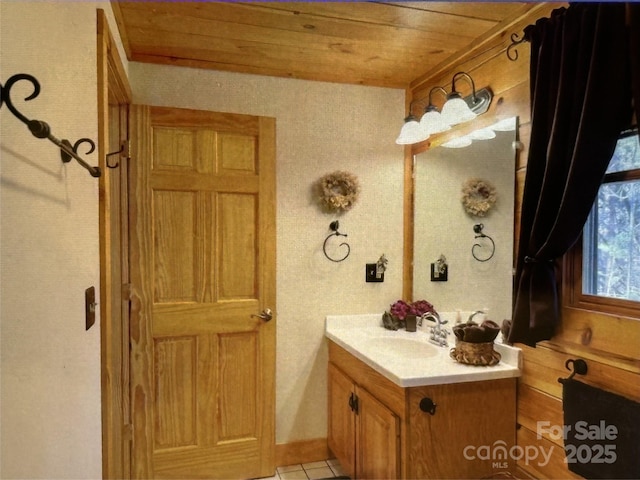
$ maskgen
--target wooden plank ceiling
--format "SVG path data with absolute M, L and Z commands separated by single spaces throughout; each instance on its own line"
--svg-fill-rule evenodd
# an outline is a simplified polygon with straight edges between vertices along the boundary
M 111 0 L 128 59 L 135 61 L 186 66 L 245 73 L 331 82 L 400 88 L 407 88 L 412 80 L 424 75 L 441 63 L 485 38 L 528 11 L 535 4 L 521 2 L 507 3 L 435 2 L 248 2 L 171 1 L 167 2 L 125 1 Z

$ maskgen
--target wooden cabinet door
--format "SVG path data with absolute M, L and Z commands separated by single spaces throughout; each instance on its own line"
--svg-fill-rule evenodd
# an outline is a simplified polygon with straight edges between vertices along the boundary
M 137 478 L 253 478 L 273 475 L 275 440 L 275 320 L 269 315 L 258 316 L 265 308 L 275 309 L 275 120 L 270 118 L 170 108 L 133 105 L 131 109 L 132 159 L 130 163 L 130 252 L 132 293 L 131 326 L 131 403 L 133 430 L 132 475 Z
M 410 446 L 408 454 L 407 469 L 409 478 L 429 478 L 448 479 L 471 478 L 489 478 L 495 475 L 508 475 L 514 466 L 509 459 L 478 454 L 478 448 L 488 449 L 494 452 L 509 452 L 515 443 L 516 407 L 516 378 L 507 378 L 474 382 L 417 387 L 409 389 L 409 413 L 411 420 L 408 434 Z M 425 413 L 419 408 L 422 398 L 429 398 L 438 405 L 434 414 Z
M 357 389 L 358 404 L 356 449 L 357 453 L 356 467 L 357 465 L 356 479 L 393 479 L 398 478 L 399 470 L 399 434 L 400 430 L 399 419 L 395 414 L 363 389 Z
M 353 381 L 330 362 L 328 369 L 328 416 L 329 420 L 328 431 L 328 446 L 340 463 L 345 473 L 351 478 L 355 478 L 355 416 L 350 405 L 350 400 L 356 395 Z

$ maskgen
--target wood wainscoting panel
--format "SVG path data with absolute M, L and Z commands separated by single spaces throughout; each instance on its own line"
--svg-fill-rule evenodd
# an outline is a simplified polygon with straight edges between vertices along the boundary
M 640 401 L 640 375 L 635 372 L 613 366 L 606 362 L 603 356 L 597 357 L 584 348 L 581 356 L 579 349 L 574 349 L 570 352 L 560 351 L 561 345 L 546 343 L 533 348 L 518 344 L 523 351 L 524 363 L 522 376 L 519 381 L 558 398 L 562 398 L 562 385 L 558 382 L 558 378 L 567 378 L 571 372 L 565 368 L 565 364 L 569 359 L 582 358 L 586 360 L 588 367 L 588 374 L 575 378 L 583 382 L 626 397 L 636 401 Z
M 546 425 L 563 425 L 562 404 L 560 399 L 533 388 L 523 383 L 518 384 L 517 407 L 517 421 L 518 425 L 538 434 L 538 431 L 544 438 L 562 446 L 562 439 L 558 438 L 552 438 L 548 431 L 548 428 L 542 428 Z M 543 424 L 538 422 L 546 422 Z
M 518 468 L 534 478 L 566 479 L 571 478 L 582 478 L 569 471 L 565 459 L 563 438 L 559 431 L 564 422 L 562 399 L 562 384 L 558 382 L 558 378 L 566 378 L 572 373 L 565 368 L 566 360 L 580 358 L 586 361 L 588 368 L 586 375 L 576 375 L 576 380 L 623 396 L 636 401 L 640 401 L 640 375 L 634 371 L 637 361 L 630 359 L 619 358 L 582 346 L 566 342 L 558 342 L 552 341 L 542 342 L 535 348 L 522 345 L 518 345 L 523 351 L 524 364 L 522 377 L 518 379 L 517 420 L 519 427 L 517 438 L 518 446 L 525 452 L 546 452 L 553 450 L 549 462 L 540 462 L 538 458 L 527 462 L 524 458 L 518 461 Z
M 554 342 L 574 344 L 592 349 L 600 352 L 602 357 L 610 357 L 611 362 L 617 359 L 635 359 L 631 366 L 618 365 L 640 373 L 640 323 L 638 319 L 575 308 L 563 308 L 561 329 L 554 337 Z
M 517 430 L 517 443 L 520 452 L 523 452 L 523 458 L 517 461 L 517 466 L 535 478 L 542 479 L 581 479 L 582 477 L 569 471 L 565 462 L 565 455 L 563 447 L 552 442 L 523 427 Z

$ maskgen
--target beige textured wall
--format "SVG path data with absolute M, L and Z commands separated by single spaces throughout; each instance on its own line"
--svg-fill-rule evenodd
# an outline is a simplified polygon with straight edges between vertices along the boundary
M 99 321 L 87 332 L 84 326 L 84 290 L 90 286 L 99 286 L 98 181 L 76 163 L 62 164 L 57 147 L 47 140 L 38 139 L 3 105 L 0 116 L 0 210 L 0 326 L 1 356 L 0 412 L 1 422 L 0 478 L 101 478 L 100 364 Z M 36 77 L 41 85 L 40 95 L 27 103 L 22 100 L 33 92 L 29 83 L 19 84 L 11 91 L 14 103 L 28 118 L 44 120 L 50 125 L 55 136 L 72 140 L 87 136 L 97 142 L 96 71 L 96 8 L 102 8 L 111 15 L 109 2 L 26 2 L 2 0 L 0 4 L 0 83 L 17 73 L 27 73 Z M 90 164 L 98 164 L 96 153 L 84 156 Z
M 277 406 L 277 443 L 326 437 L 326 347 L 323 336 L 325 315 L 331 314 L 381 312 L 402 293 L 402 229 L 403 150 L 393 142 L 404 117 L 404 90 L 354 86 L 131 63 L 130 76 L 135 103 L 213 110 L 275 117 L 277 134 Z M 360 200 L 352 210 L 339 217 L 320 212 L 310 195 L 310 186 L 320 176 L 338 169 L 350 171 L 359 177 L 362 188 Z M 323 240 L 330 233 L 329 223 L 337 218 L 351 248 L 351 255 L 342 263 L 330 262 L 322 253 Z M 375 262 L 383 252 L 389 260 L 385 283 L 364 283 L 365 264 Z

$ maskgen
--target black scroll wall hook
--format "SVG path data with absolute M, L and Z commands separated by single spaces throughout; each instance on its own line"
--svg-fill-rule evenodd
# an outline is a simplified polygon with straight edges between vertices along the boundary
M 475 243 L 472 247 L 472 255 L 477 261 L 481 262 L 485 262 L 489 260 L 494 256 L 495 252 L 495 244 L 494 240 L 483 232 L 484 224 L 476 224 L 473 228 L 475 234 L 475 239 L 479 239 L 488 240 L 490 243 L 490 251 L 489 255 L 485 257 L 481 257 L 477 255 L 476 250 L 478 248 L 484 248 L 480 243 Z
M 106 164 L 107 168 L 114 169 L 119 167 L 120 164 L 118 160 L 113 164 L 110 163 L 110 158 L 117 155 L 121 156 L 123 158 L 129 159 L 130 157 L 128 152 L 129 144 L 127 140 L 123 141 L 119 150 L 112 152 L 106 154 Z
M 571 372 L 570 376 L 566 378 L 558 378 L 558 382 L 563 384 L 568 381 L 572 379 L 576 374 L 583 375 L 587 374 L 588 368 L 587 363 L 582 359 L 568 359 L 565 363 L 565 368 Z
M 62 161 L 67 164 L 73 158 L 82 166 L 94 177 L 101 177 L 101 171 L 99 167 L 91 166 L 82 159 L 77 153 L 79 146 L 84 143 L 89 143 L 89 149 L 86 154 L 91 154 L 95 149 L 95 143 L 91 140 L 87 138 L 82 138 L 76 141 L 73 145 L 66 139 L 61 140 L 52 135 L 50 127 L 46 122 L 38 120 L 30 120 L 19 111 L 14 105 L 11 99 L 10 92 L 12 87 L 21 80 L 25 80 L 31 83 L 33 87 L 33 93 L 24 99 L 26 101 L 32 100 L 38 96 L 40 92 L 40 84 L 36 78 L 28 74 L 16 74 L 9 78 L 4 86 L 0 85 L 0 107 L 5 103 L 12 114 L 26 125 L 36 138 L 46 138 L 60 148 Z
M 347 237 L 347 234 L 340 233 L 338 230 L 339 226 L 338 220 L 336 220 L 331 223 L 329 227 L 333 232 L 327 236 L 323 244 L 323 251 L 326 257 L 330 260 L 334 262 L 341 262 L 349 256 L 350 252 L 350 246 L 345 242 L 340 243 L 340 247 L 345 246 L 346 248 L 346 254 L 341 258 L 334 258 L 330 257 L 326 250 L 328 241 L 335 236 L 337 237 L 342 236 Z
M 512 43 L 507 47 L 506 52 L 507 57 L 512 61 L 516 61 L 519 57 L 517 49 L 518 45 L 528 40 L 524 33 L 520 39 L 517 33 L 512 33 L 510 38 Z

